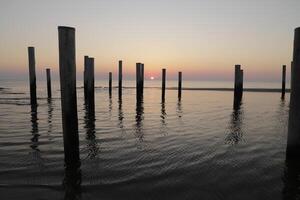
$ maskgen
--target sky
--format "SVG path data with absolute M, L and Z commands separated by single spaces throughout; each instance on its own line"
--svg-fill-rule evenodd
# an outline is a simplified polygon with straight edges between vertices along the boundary
M 82 79 L 83 63 L 84 54 L 95 58 L 95 73 L 97 79 L 107 79 L 108 72 L 112 71 L 115 78 L 117 77 L 118 60 L 123 60 L 123 71 L 125 79 L 133 79 L 135 72 L 135 63 L 140 62 L 145 63 L 145 73 L 146 79 L 153 76 L 159 80 L 162 68 L 167 68 L 167 79 L 176 79 L 178 71 L 182 71 L 185 80 L 217 80 L 224 81 L 233 79 L 234 65 L 241 64 L 246 81 L 281 81 L 281 65 L 286 64 L 289 72 L 292 55 L 294 29 L 300 25 L 300 0 L 294 0 L 131 0 L 32 0 L 0 0 L 0 79 L 28 79 L 28 63 L 27 46 L 34 46 L 36 55 L 36 69 L 37 79 L 45 79 L 45 67 L 51 67 L 53 79 L 59 78 L 58 49 L 58 26 L 71 26 L 76 28 L 76 66 L 78 79 Z

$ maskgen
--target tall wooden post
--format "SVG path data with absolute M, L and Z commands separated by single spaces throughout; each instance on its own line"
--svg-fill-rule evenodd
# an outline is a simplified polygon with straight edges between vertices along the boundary
M 141 63 L 136 63 L 136 98 L 139 99 L 141 98 Z
M 119 75 L 118 73 L 119 77 L 117 78 L 119 78 L 118 87 L 119 99 L 122 95 L 122 60 L 119 60 Z
M 145 64 L 141 63 L 141 72 L 140 70 L 141 76 L 141 81 L 140 79 L 141 83 L 141 87 L 140 85 L 141 88 L 141 92 L 143 96 L 144 86 L 144 65 Z
M 294 42 L 293 59 L 292 63 L 291 82 L 290 106 L 289 113 L 288 135 L 287 148 L 287 157 L 298 158 L 299 158 L 300 154 L 300 27 L 299 27 L 295 29 Z
M 182 72 L 178 72 L 178 99 L 181 100 L 182 92 Z
M 112 72 L 109 72 L 109 94 L 111 97 L 112 93 Z
M 243 70 L 241 70 L 241 66 L 239 65 L 235 65 L 235 72 L 234 89 L 234 107 L 240 103 L 242 98 L 243 88 Z
M 162 69 L 162 102 L 166 101 L 165 100 L 165 95 L 166 81 L 166 69 Z
M 240 78 L 240 74 L 241 66 L 239 65 L 235 65 L 235 78 L 234 82 L 235 80 L 234 85 L 234 98 L 236 99 L 238 95 L 239 91 Z
M 286 65 L 283 65 L 282 68 L 282 87 L 281 98 L 284 99 L 285 95 L 286 80 Z
M 35 52 L 34 47 L 28 47 L 28 53 L 29 67 L 29 71 L 30 89 L 30 93 L 31 105 L 37 105 L 36 87 L 36 81 L 35 64 Z
M 293 78 L 293 61 L 291 61 L 291 65 L 290 70 L 291 70 L 290 77 L 290 88 L 292 88 L 292 86 L 293 80 L 292 82 Z
M 50 68 L 47 68 L 46 70 L 47 84 L 47 90 L 48 98 L 50 99 L 52 97 L 51 84 L 51 77 Z
M 138 96 L 139 90 L 139 79 L 140 75 L 139 70 L 140 72 L 139 68 L 140 69 L 139 63 L 136 63 L 136 96 Z
M 244 74 L 242 68 L 240 71 L 240 87 L 239 85 L 240 89 L 239 87 L 240 94 L 240 98 L 242 98 L 243 94 L 243 88 Z
M 83 79 L 84 85 L 84 98 L 86 101 L 87 97 L 87 76 L 86 74 L 87 68 L 89 64 L 89 58 L 88 56 L 84 56 L 84 75 Z
M 78 125 L 77 106 L 76 83 L 76 72 L 75 49 L 75 28 L 70 27 L 58 26 L 59 52 L 59 64 L 60 76 L 61 98 L 62 119 L 63 135 L 64 143 L 65 163 L 67 168 L 76 168 L 80 165 L 79 156 L 79 148 Z
M 90 57 L 89 57 L 87 62 L 86 73 L 86 101 L 88 108 L 90 112 L 94 111 L 95 105 L 94 85 L 94 58 Z

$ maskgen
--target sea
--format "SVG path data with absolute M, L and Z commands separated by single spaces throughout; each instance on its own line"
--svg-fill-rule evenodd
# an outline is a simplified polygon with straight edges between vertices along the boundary
M 76 173 L 70 175 L 64 164 L 64 148 L 62 128 L 60 90 L 59 81 L 52 81 L 52 99 L 47 98 L 46 81 L 37 81 L 38 106 L 33 110 L 30 103 L 28 81 L 0 80 L 0 200 L 27 199 L 33 200 L 74 199 L 90 200 L 103 199 L 111 200 L 116 199 L 148 199 L 155 200 L 164 199 L 243 200 L 261 200 L 300 199 L 300 165 L 288 161 L 285 156 L 286 148 L 289 105 L 289 92 L 282 100 L 280 92 L 244 92 L 239 108 L 233 108 L 233 91 L 182 90 L 182 98 L 178 100 L 177 89 L 166 89 L 165 102 L 161 101 L 161 81 L 146 81 L 142 103 L 136 103 L 135 81 L 124 81 L 122 99 L 118 98 L 117 82 L 113 82 L 114 88 L 110 97 L 108 89 L 108 81 L 96 80 L 95 99 L 95 111 L 93 119 L 89 118 L 84 101 L 83 81 L 77 81 L 77 104 L 79 137 L 80 167 Z M 183 81 L 183 88 L 233 88 L 233 82 L 217 82 Z M 281 88 L 281 82 L 268 83 L 244 82 L 244 88 Z M 177 81 L 167 81 L 167 87 L 177 87 Z

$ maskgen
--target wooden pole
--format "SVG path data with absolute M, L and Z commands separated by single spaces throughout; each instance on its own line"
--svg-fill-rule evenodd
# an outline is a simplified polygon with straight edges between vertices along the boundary
M 141 93 L 143 96 L 144 84 L 144 65 L 145 64 L 141 63 L 141 70 L 140 68 L 141 72 L 141 81 L 140 79 L 141 83 L 141 87 L 140 85 L 141 89 Z
M 94 86 L 94 58 L 90 57 L 89 57 L 87 62 L 86 73 L 86 94 L 87 96 L 86 100 L 89 111 L 94 111 L 95 103 Z
M 285 94 L 286 80 L 286 65 L 283 65 L 282 68 L 282 87 L 281 98 L 284 99 L 285 98 Z
M 182 88 L 182 72 L 178 72 L 178 99 L 181 100 Z
M 243 86 L 244 74 L 242 68 L 240 71 L 240 89 L 239 87 L 240 99 L 241 99 L 243 95 Z
M 290 79 L 290 88 L 292 88 L 292 86 L 293 80 L 292 82 L 293 78 L 293 61 L 291 61 L 291 65 L 290 70 L 291 68 Z
M 300 27 L 295 29 L 294 42 L 293 59 L 292 63 L 292 67 L 291 78 L 292 76 L 291 85 L 290 102 L 288 131 L 287 152 L 287 157 L 298 158 L 299 158 L 300 154 Z
M 87 97 L 87 76 L 86 74 L 87 68 L 89 64 L 89 58 L 88 56 L 84 56 L 84 75 L 83 79 L 84 85 L 84 98 L 86 101 Z
M 165 100 L 165 95 L 166 81 L 166 69 L 162 69 L 162 102 L 166 101 Z
M 109 72 L 109 94 L 111 97 L 112 93 L 112 72 Z
M 52 97 L 51 84 L 51 77 L 50 68 L 48 68 L 46 69 L 47 83 L 47 90 L 48 98 L 50 99 Z
M 234 99 L 236 99 L 238 95 L 239 91 L 240 71 L 241 68 L 240 65 L 235 65 L 235 74 L 234 89 Z
M 59 64 L 60 76 L 61 98 L 62 120 L 64 147 L 65 160 L 66 168 L 76 168 L 80 165 L 79 156 L 79 147 L 78 124 L 77 106 L 76 83 L 76 71 L 75 48 L 75 28 L 70 27 L 58 26 L 59 52 Z
M 30 89 L 30 93 L 31 105 L 35 105 L 37 104 L 36 87 L 36 81 L 35 64 L 35 51 L 34 47 L 28 47 L 28 53 L 29 67 L 29 71 Z
M 243 88 L 243 73 L 241 69 L 241 66 L 239 65 L 235 65 L 235 73 L 234 90 L 234 105 L 236 102 L 240 102 L 241 100 Z
M 118 89 L 119 97 L 123 96 L 122 95 L 122 60 L 119 60 L 119 75 L 118 79 L 119 77 L 119 82 Z
M 141 90 L 140 92 L 141 86 L 140 87 L 141 81 L 141 63 L 136 63 L 136 98 L 139 99 L 140 99 L 141 95 Z

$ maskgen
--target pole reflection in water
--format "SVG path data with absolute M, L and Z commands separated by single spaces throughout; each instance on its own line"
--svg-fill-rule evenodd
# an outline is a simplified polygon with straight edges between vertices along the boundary
M 182 110 L 182 103 L 180 98 L 179 97 L 177 104 L 177 110 L 176 111 L 178 118 L 181 118 L 183 113 Z
M 284 173 L 283 177 L 283 181 L 284 185 L 282 193 L 283 197 L 284 200 L 298 200 L 300 196 L 300 160 L 294 159 L 290 159 L 286 158 Z
M 112 98 L 113 97 L 109 96 L 109 116 L 111 119 L 112 115 Z
M 41 153 L 39 147 L 39 136 L 40 136 L 38 128 L 38 119 L 39 121 L 37 114 L 37 105 L 31 105 L 31 124 L 32 128 L 31 133 L 32 133 L 31 144 L 30 146 L 32 150 L 29 154 L 31 158 L 32 166 L 36 167 L 41 173 L 44 169 L 44 161 L 41 155 Z M 32 184 L 41 177 L 37 176 L 38 177 L 31 176 L 30 182 L 32 182 Z
M 37 120 L 38 122 L 37 111 L 37 105 L 31 105 L 31 119 L 32 131 L 31 129 L 32 137 L 31 139 L 32 143 L 30 147 L 34 150 L 37 151 L 39 151 L 38 147 L 38 143 L 39 137 L 40 136 L 38 132 L 38 124 Z
M 84 116 L 85 122 L 85 127 L 84 127 L 86 130 L 86 138 L 88 142 L 87 144 L 88 154 L 88 158 L 93 159 L 98 155 L 99 149 L 95 134 L 95 121 L 96 121 L 94 109 L 89 109 L 87 105 L 85 108 L 85 118 Z
M 47 99 L 48 107 L 48 130 L 47 132 L 49 137 L 51 135 L 52 131 L 52 125 L 53 127 L 52 122 L 52 116 L 53 118 L 52 114 L 53 110 L 53 106 L 52 99 L 50 98 Z
M 123 121 L 124 117 L 124 115 L 122 107 L 122 96 L 119 96 L 118 102 L 119 104 L 118 110 L 118 114 L 119 124 L 118 123 L 120 130 L 121 128 L 122 133 L 123 133 L 125 132 L 124 127 Z
M 231 115 L 231 119 L 229 127 L 230 131 L 228 135 L 226 136 L 225 141 L 228 144 L 238 144 L 243 138 L 243 132 L 242 128 L 243 118 L 243 111 L 241 106 L 242 104 L 241 100 L 239 103 L 235 102 L 234 107 L 234 109 Z
M 135 134 L 138 140 L 141 142 L 143 141 L 144 134 L 143 133 L 142 126 L 143 128 L 143 121 L 144 115 L 143 117 L 144 111 L 143 102 L 143 98 L 137 98 L 136 105 L 136 121 Z
M 165 136 L 167 134 L 166 127 L 166 115 L 167 117 L 165 106 L 165 102 L 164 99 L 161 103 L 161 116 L 160 114 L 161 122 L 161 126 L 162 124 L 161 129 L 161 134 L 162 132 Z

